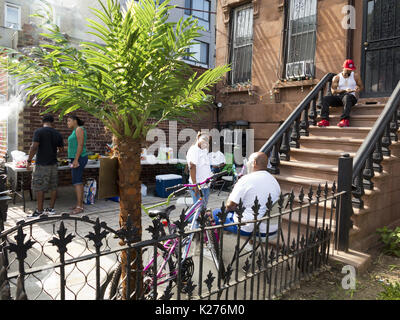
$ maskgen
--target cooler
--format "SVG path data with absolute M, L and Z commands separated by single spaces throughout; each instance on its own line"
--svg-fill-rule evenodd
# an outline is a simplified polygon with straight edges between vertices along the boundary
M 160 197 L 166 198 L 170 193 L 171 195 L 172 191 L 167 192 L 165 189 L 182 183 L 182 177 L 181 175 L 171 174 L 165 174 L 163 175 L 157 175 L 156 178 L 156 195 Z

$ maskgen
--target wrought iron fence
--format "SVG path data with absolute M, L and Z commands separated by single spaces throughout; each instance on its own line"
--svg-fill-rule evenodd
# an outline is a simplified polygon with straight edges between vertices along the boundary
M 340 212 L 339 208 L 346 191 L 338 192 L 335 183 L 330 186 L 311 188 L 305 193 L 302 188 L 297 196 L 292 192 L 281 196 L 277 202 L 268 201 L 265 214 L 261 214 L 257 198 L 253 206 L 254 220 L 241 221 L 244 209 L 241 202 L 235 212 L 238 222 L 218 225 L 207 225 L 206 213 L 202 212 L 199 217 L 199 229 L 187 230 L 187 223 L 184 219 L 184 212 L 168 231 L 162 221 L 154 219 L 153 224 L 147 228 L 147 239 L 139 242 L 137 229 L 128 223 L 124 229 L 114 230 L 98 219 L 92 220 L 87 216 L 79 217 L 66 214 L 55 216 L 43 215 L 29 221 L 21 221 L 15 227 L 0 233 L 0 299 L 62 300 L 67 299 L 170 299 L 174 300 L 199 299 L 272 299 L 322 269 L 327 263 L 334 246 L 335 225 Z M 205 230 L 211 230 L 217 237 L 219 271 L 206 255 Z M 224 229 L 235 224 L 240 231 L 244 224 L 254 224 L 254 230 L 250 237 L 227 233 Z M 189 257 L 183 261 L 182 249 L 191 233 L 196 240 Z M 177 242 L 175 254 L 167 253 L 164 245 L 168 240 Z M 277 231 L 274 237 L 261 238 L 259 232 L 262 223 L 268 235 L 274 227 Z M 227 213 L 223 203 L 218 217 L 224 222 Z M 156 281 L 160 274 L 169 275 L 167 282 Z M 165 261 L 165 268 L 156 269 L 158 265 Z M 153 261 L 147 269 L 148 261 Z

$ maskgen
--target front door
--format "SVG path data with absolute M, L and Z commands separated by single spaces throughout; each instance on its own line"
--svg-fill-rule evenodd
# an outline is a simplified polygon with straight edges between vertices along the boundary
M 363 44 L 362 45 L 363 50 L 362 57 L 363 63 L 362 78 L 364 82 L 365 88 L 363 96 L 369 97 L 388 96 L 392 93 L 400 78 L 400 0 L 364 0 Z

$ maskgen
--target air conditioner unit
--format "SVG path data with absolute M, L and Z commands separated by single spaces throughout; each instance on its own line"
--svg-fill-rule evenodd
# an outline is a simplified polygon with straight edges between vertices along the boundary
M 314 65 L 312 61 L 298 61 L 300 62 L 287 63 L 286 66 L 286 78 L 289 79 L 301 78 L 308 77 L 312 77 L 313 75 L 313 71 Z

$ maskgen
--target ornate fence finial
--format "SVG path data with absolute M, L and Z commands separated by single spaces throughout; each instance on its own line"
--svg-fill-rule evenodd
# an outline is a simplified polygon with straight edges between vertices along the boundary
M 130 218 L 128 218 L 126 222 L 125 226 L 124 226 L 116 232 L 117 236 L 122 239 L 128 243 L 133 243 L 139 241 L 140 241 L 139 229 L 134 226 Z
M 215 279 L 215 277 L 211 271 L 212 270 L 210 270 L 207 276 L 206 280 L 204 280 L 204 282 L 206 285 L 209 292 L 210 294 L 211 292 L 213 283 Z
M 17 235 L 13 238 L 16 240 L 16 243 L 10 243 L 4 248 L 9 250 L 10 252 L 14 252 L 17 256 L 18 261 L 20 266 L 19 271 L 22 274 L 24 274 L 24 260 L 26 259 L 28 250 L 32 248 L 32 247 L 35 242 L 29 239 L 29 240 L 24 243 L 24 240 L 26 236 L 27 235 L 23 233 L 22 224 L 18 227 Z
M 218 217 L 221 224 L 224 224 L 226 220 L 227 214 L 226 208 L 224 202 L 222 202 L 221 210 L 220 211 L 217 215 L 217 217 Z
M 69 233 L 66 237 L 67 230 L 64 225 L 63 220 L 60 224 L 59 230 L 57 231 L 58 235 L 58 239 L 57 237 L 53 237 L 49 242 L 50 243 L 57 247 L 60 254 L 61 255 L 66 253 L 67 251 L 67 244 L 69 244 L 75 236 Z
M 238 206 L 236 206 L 235 211 L 236 215 L 237 213 L 238 220 L 240 223 L 243 216 L 243 212 L 245 211 L 245 207 L 243 206 L 243 202 L 241 198 L 240 199 Z
M 259 213 L 260 208 L 261 206 L 257 197 L 256 195 L 254 202 L 254 206 L 253 204 L 252 209 L 254 213 L 254 218 L 256 219 Z
M 179 229 L 177 229 L 180 234 L 183 234 L 185 231 L 185 227 L 188 225 L 189 221 L 185 220 L 186 216 L 185 213 L 186 213 L 185 209 L 182 209 L 182 211 L 180 215 L 179 220 L 175 221 L 174 223 L 177 227 Z
M 304 201 L 304 191 L 303 187 L 301 187 L 299 195 L 299 198 L 298 196 L 300 204 L 302 204 Z
M 97 217 L 96 222 L 93 228 L 94 230 L 94 234 L 93 232 L 89 232 L 85 237 L 92 241 L 94 243 L 96 250 L 100 250 L 100 249 L 102 245 L 102 240 L 107 237 L 108 231 L 106 230 L 101 231 L 102 228 L 103 230 L 106 226 L 106 223 L 100 223 L 99 217 L 98 219 Z
M 152 236 L 152 239 L 159 239 L 161 235 L 161 231 L 163 227 L 162 222 L 161 224 L 160 218 L 157 218 L 152 220 L 153 226 L 149 226 L 149 227 L 145 229 L 150 232 Z
M 197 219 L 197 223 L 198 223 L 200 227 L 204 229 L 206 225 L 207 218 L 208 218 L 206 214 L 206 208 L 202 207 L 200 211 L 199 215 Z

